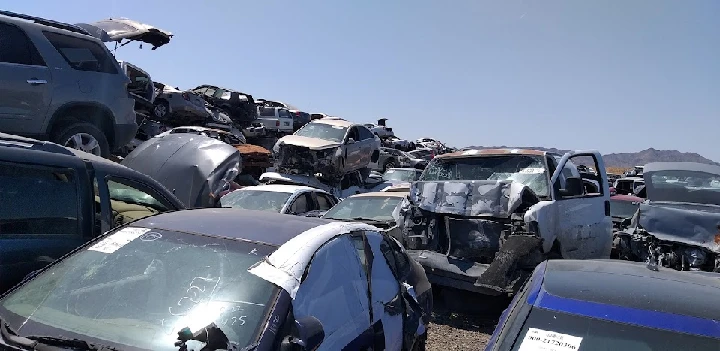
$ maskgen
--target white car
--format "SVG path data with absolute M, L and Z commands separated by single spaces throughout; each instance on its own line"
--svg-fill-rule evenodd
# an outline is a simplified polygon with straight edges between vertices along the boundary
M 288 109 L 281 107 L 275 107 L 257 106 L 257 113 L 258 117 L 257 122 L 261 123 L 265 128 L 265 130 L 279 137 L 285 135 L 292 134 L 294 130 L 293 124 L 294 122 L 293 118 Z
M 401 231 L 399 227 L 401 218 L 400 213 L 401 206 L 403 202 L 407 197 L 409 193 L 409 187 L 406 191 L 382 192 L 370 192 L 351 196 L 344 199 L 324 214 L 322 218 L 342 221 L 357 222 L 363 222 L 378 227 L 399 241 L 403 240 Z
M 231 192 L 220 198 L 220 203 L 222 207 L 242 208 L 243 209 L 275 212 L 283 214 L 302 215 L 314 211 L 327 211 L 340 201 L 334 195 L 322 190 L 305 186 L 277 184 L 270 185 L 261 185 L 246 187 Z
M 292 135 L 285 136 L 278 140 L 273 149 L 276 160 L 275 171 L 291 174 L 303 174 L 314 175 L 319 173 L 326 179 L 340 179 L 346 174 L 367 168 L 379 159 L 380 153 L 380 139 L 364 126 L 336 117 L 326 117 L 306 124 Z

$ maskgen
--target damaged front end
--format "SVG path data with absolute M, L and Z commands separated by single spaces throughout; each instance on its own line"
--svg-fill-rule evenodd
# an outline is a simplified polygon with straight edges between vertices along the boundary
M 683 203 L 667 203 L 649 202 L 641 204 L 639 210 L 633 218 L 631 224 L 626 230 L 616 232 L 613 244 L 614 249 L 620 259 L 641 262 L 647 262 L 652 266 L 661 266 L 682 271 L 697 271 L 720 272 L 720 207 Z
M 420 181 L 412 184 L 408 203 L 401 211 L 403 236 L 409 255 L 422 264 L 431 283 L 489 295 L 498 295 L 516 292 L 532 272 L 533 268 L 543 260 L 542 247 L 543 239 L 538 236 L 536 225 L 525 221 L 525 212 L 540 201 L 526 185 L 510 181 Z
M 343 175 L 342 170 L 337 161 L 336 153 L 338 152 L 338 147 L 330 147 L 317 150 L 307 147 L 284 143 L 279 145 L 276 149 L 275 156 L 275 168 L 277 172 L 285 174 L 315 176 L 319 174 L 321 178 L 333 183 L 339 181 Z

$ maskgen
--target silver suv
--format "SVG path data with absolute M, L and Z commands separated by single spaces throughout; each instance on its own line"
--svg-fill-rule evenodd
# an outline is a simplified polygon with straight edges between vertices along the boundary
M 130 81 L 106 46 L 82 28 L 72 25 L 0 10 L 0 99 L 0 132 L 8 133 L 43 139 L 105 157 L 109 156 L 112 151 L 120 148 L 132 140 L 138 128 L 134 108 L 134 100 L 129 96 L 127 88 Z

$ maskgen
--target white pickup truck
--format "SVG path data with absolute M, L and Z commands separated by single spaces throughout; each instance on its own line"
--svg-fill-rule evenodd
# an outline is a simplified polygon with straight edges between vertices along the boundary
M 409 255 L 425 267 L 428 278 L 435 285 L 490 295 L 513 294 L 521 286 L 537 264 L 546 259 L 586 259 L 609 258 L 612 245 L 612 221 L 610 216 L 609 187 L 602 157 L 597 151 L 577 151 L 568 153 L 563 156 L 542 151 L 513 149 L 494 149 L 490 150 L 469 150 L 436 156 L 429 164 L 417 182 L 412 183 L 407 203 L 402 210 L 404 243 Z M 576 165 L 589 160 L 597 173 L 578 172 Z
M 258 106 L 258 117 L 257 122 L 260 122 L 264 126 L 267 133 L 273 135 L 273 134 L 279 138 L 285 135 L 292 134 L 294 130 L 293 125 L 293 118 L 288 109 L 281 107 L 274 107 Z

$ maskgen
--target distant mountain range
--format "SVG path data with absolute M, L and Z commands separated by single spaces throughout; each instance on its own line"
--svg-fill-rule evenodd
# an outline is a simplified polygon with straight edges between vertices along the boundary
M 652 148 L 633 153 L 612 153 L 603 155 L 603 159 L 607 168 L 630 168 L 636 166 L 641 166 L 651 162 L 695 162 L 707 164 L 720 165 L 719 163 L 706 158 L 696 153 L 681 152 L 676 150 L 659 150 Z M 533 149 L 564 154 L 569 150 L 562 150 L 553 148 L 535 147 L 520 147 L 498 146 L 489 147 L 481 146 L 471 146 L 468 148 L 482 149 L 501 148 Z

